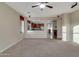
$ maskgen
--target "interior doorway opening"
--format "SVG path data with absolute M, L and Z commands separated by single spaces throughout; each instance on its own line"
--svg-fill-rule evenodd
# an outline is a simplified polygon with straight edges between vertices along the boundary
M 53 26 L 51 25 L 53 25 L 51 21 L 49 24 L 48 22 L 48 36 L 47 34 L 48 38 L 49 39 L 53 39 L 53 31 L 52 33 Z
M 54 20 L 49 23 L 48 24 L 48 38 L 51 39 L 62 40 L 62 26 L 61 22 L 62 24 L 61 20 Z

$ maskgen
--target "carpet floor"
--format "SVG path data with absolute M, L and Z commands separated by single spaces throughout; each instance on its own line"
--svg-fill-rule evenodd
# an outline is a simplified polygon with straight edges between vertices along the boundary
M 23 40 L 13 46 L 0 54 L 0 57 L 79 57 L 79 45 L 71 42 L 66 42 L 59 40 L 55 40 L 51 39 L 53 40 L 45 39 L 23 39 Z

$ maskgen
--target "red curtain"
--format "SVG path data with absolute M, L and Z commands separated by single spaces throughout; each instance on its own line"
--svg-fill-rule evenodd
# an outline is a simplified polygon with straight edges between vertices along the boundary
M 24 17 L 22 16 L 20 16 L 20 21 L 24 21 Z

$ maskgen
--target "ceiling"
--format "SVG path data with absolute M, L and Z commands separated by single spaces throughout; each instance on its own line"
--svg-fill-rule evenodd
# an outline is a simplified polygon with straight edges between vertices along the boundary
M 72 9 L 70 8 L 73 3 L 74 2 L 49 2 L 48 5 L 54 6 L 52 7 L 54 8 L 50 9 L 46 7 L 45 7 L 43 11 L 41 11 L 39 7 L 32 8 L 32 4 L 33 5 L 37 4 L 37 2 L 6 2 L 6 4 L 7 4 L 12 8 L 21 14 L 27 17 L 29 15 L 28 12 L 30 12 L 31 17 L 52 17 L 63 14 L 64 13 L 69 13 L 74 11 L 78 9 L 79 9 L 79 2 L 77 6 Z

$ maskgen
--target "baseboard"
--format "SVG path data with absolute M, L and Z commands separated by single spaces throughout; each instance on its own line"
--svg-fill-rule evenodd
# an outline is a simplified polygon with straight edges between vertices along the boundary
M 58 40 L 62 40 L 62 38 L 57 38 Z
M 47 38 L 23 38 L 26 39 L 38 39 L 36 40 L 41 39 L 49 39 Z
M 7 47 L 1 50 L 0 53 L 1 53 L 11 47 L 16 44 L 22 40 L 24 39 L 18 39 L 17 41 L 11 44 Z

